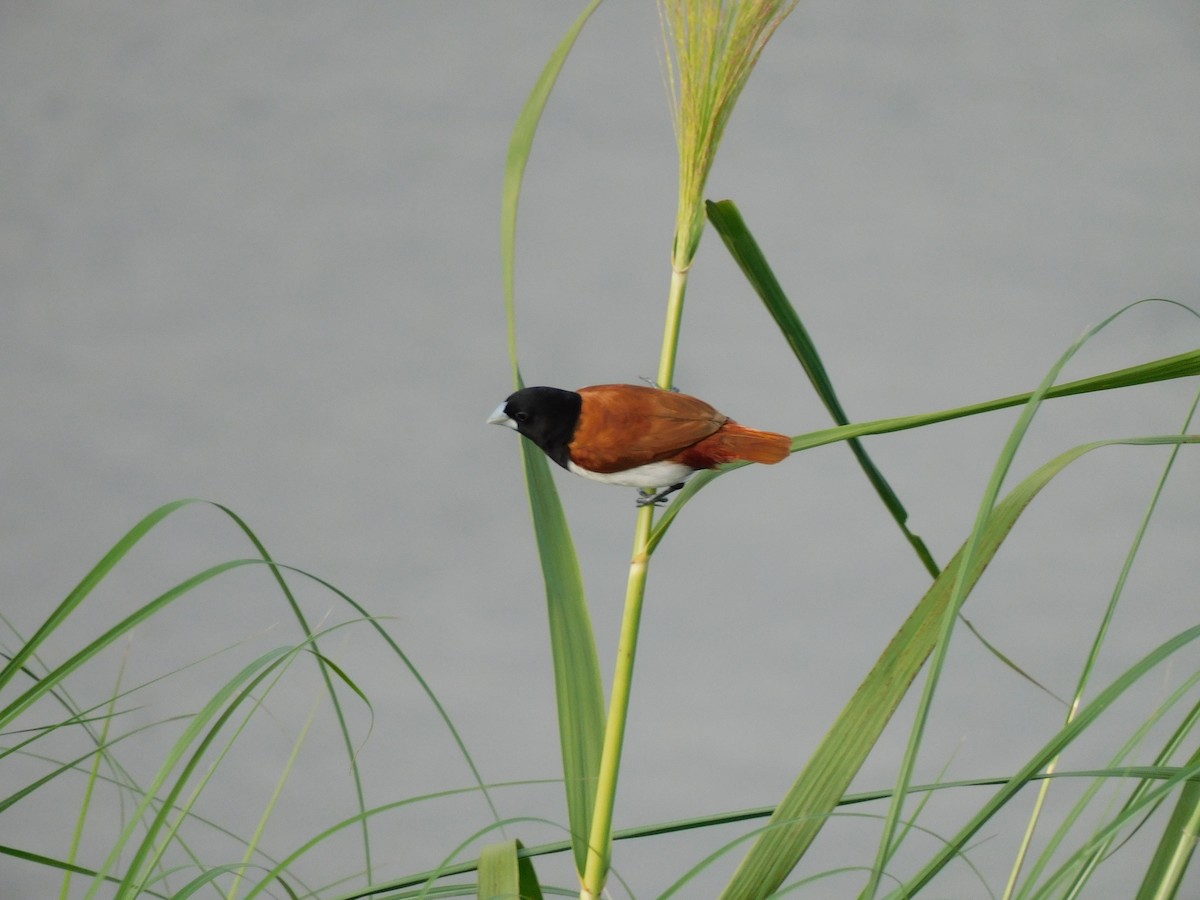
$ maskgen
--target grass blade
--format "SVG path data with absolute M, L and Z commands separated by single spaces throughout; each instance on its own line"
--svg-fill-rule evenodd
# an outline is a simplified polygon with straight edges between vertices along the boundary
M 934 646 L 959 579 L 961 597 L 969 593 L 1024 509 L 1050 480 L 1072 462 L 1092 450 L 1115 444 L 1160 445 L 1200 442 L 1200 436 L 1176 435 L 1100 441 L 1074 448 L 1039 468 L 1010 492 L 993 510 L 971 554 L 970 569 L 960 573 L 967 544 L 956 554 L 902 626 L 845 708 L 773 815 L 772 821 L 791 821 L 797 824 L 767 831 L 752 848 L 722 895 L 727 900 L 766 896 L 783 882 L 820 830 L 829 812 L 835 807 Z M 944 853 L 951 859 L 966 841 L 968 834 Z
M 542 900 L 542 893 L 530 858 L 519 856 L 523 846 L 518 839 L 486 846 L 480 855 L 477 900 Z
M 850 421 L 841 405 L 815 345 L 795 309 L 785 294 L 733 201 L 706 202 L 708 217 L 791 347 L 818 396 L 837 425 L 848 425 Z M 857 438 L 850 438 L 847 443 L 863 471 L 931 577 L 936 578 L 940 570 L 923 540 L 907 527 L 908 513 L 895 492 Z
M 1200 783 L 1189 781 L 1184 783 L 1178 800 L 1150 863 L 1137 896 L 1138 900 L 1167 900 L 1176 896 L 1184 874 L 1200 838 Z M 1188 761 L 1187 766 L 1194 767 L 1200 764 L 1200 751 L 1196 751 Z
M 545 584 L 553 660 L 566 796 L 577 872 L 582 873 L 586 865 L 587 847 L 604 732 L 604 701 L 599 662 L 580 569 L 569 527 L 545 456 L 523 437 L 520 442 L 536 541 Z M 502 266 L 510 359 L 515 387 L 523 387 L 516 342 L 514 283 L 516 222 L 522 180 L 540 118 L 552 89 L 580 31 L 601 0 L 591 0 L 561 40 L 540 75 L 514 127 L 508 153 L 503 192 L 501 226 Z
M 561 503 L 544 454 L 522 437 L 521 441 L 535 534 L 544 578 L 552 651 L 566 797 L 577 871 L 582 873 L 586 867 L 588 844 L 605 727 L 603 690 L 596 646 L 578 561 Z
M 876 420 L 806 433 L 793 438 L 792 453 L 861 436 L 901 431 L 1016 406 L 1028 401 L 1033 393 L 1023 393 L 942 411 Z M 1048 399 L 1132 386 L 1191 376 L 1200 375 L 1200 349 L 1051 387 L 1044 396 Z M 733 463 L 718 470 L 701 472 L 691 478 L 685 488 L 679 492 L 656 523 L 650 544 L 651 551 L 658 546 L 681 509 L 702 489 L 722 475 L 740 468 L 749 463 Z
M 893 895 L 899 897 L 915 896 L 948 861 L 949 857 L 960 850 L 990 818 L 1035 777 L 1051 759 L 1060 754 L 1107 709 L 1121 698 L 1129 688 L 1160 664 L 1166 662 L 1175 653 L 1200 639 L 1200 626 L 1193 626 L 1166 641 L 1125 671 L 1079 712 L 1078 716 L 1058 732 L 1019 770 L 1000 789 L 980 810 L 915 876 Z M 1161 788 L 1143 796 L 1139 803 L 1147 805 L 1156 802 L 1179 783 L 1196 776 L 1195 769 L 1183 767 L 1175 770 L 1176 774 L 1167 779 Z M 1106 830 L 1121 826 L 1121 822 L 1110 822 L 1097 837 L 1097 843 L 1107 837 Z M 1168 442 L 1159 438 L 1134 441 L 1118 441 L 1101 443 L 1133 443 Z M 1093 449 L 1095 445 L 1087 445 L 1083 450 Z M 1200 438 L 1193 438 L 1190 442 L 1198 442 Z
M 247 665 L 221 687 L 200 712 L 191 719 L 164 762 L 133 817 L 120 834 L 98 872 L 97 877 L 86 896 L 87 900 L 95 896 L 102 882 L 110 873 L 130 843 L 141 817 L 155 801 L 175 766 L 182 760 L 193 741 L 202 736 L 198 747 L 185 762 L 182 772 L 171 789 L 163 798 L 159 810 L 128 865 L 122 884 L 123 891 L 135 885 L 143 876 L 143 866 L 147 866 L 147 858 L 153 855 L 153 844 L 165 826 L 168 815 L 191 773 L 199 763 L 204 751 L 216 736 L 221 726 L 233 713 L 242 699 L 248 696 L 251 689 L 267 677 L 295 648 L 283 647 L 270 651 Z M 202 737 L 203 729 L 214 717 L 217 723 Z M 222 710 L 230 699 L 231 705 Z
M 44 640 L 56 630 L 59 626 L 142 537 L 177 509 L 197 501 L 188 498 L 163 505 L 143 518 L 113 547 L 51 614 L 43 624 L 7 662 L 0 672 L 0 690 L 4 687 L 20 670 Z M 10 720 L 10 716 L 0 715 L 0 728 Z
M 1172 448 L 1128 552 L 1089 652 L 1085 660 L 1067 715 L 1068 721 L 1082 702 L 1090 677 L 1099 658 L 1129 576 L 1165 487 L 1182 445 L 1178 445 Z M 1023 839 L 1017 851 L 1003 899 L 1008 900 L 1015 892 L 1022 867 L 1028 852 L 1050 789 L 1050 780 L 1040 786 Z M 1075 884 L 1081 886 L 1108 847 L 1097 848 Z M 1200 401 L 1200 394 L 1197 394 L 1190 407 L 1181 430 L 1185 434 L 1189 431 Z M 1030 879 L 1032 882 L 1043 861 L 1051 855 L 1044 851 Z M 1059 761 L 1055 758 L 1046 769 L 1053 773 Z M 1081 813 L 1086 801 L 1079 801 L 1077 811 Z M 1160 760 L 1164 762 L 1170 757 L 1160 755 Z M 1140 784 L 1134 795 L 1144 788 Z M 1056 833 L 1053 844 L 1060 838 Z
M 518 205 L 523 177 L 541 116 L 559 74 L 582 28 L 602 0 L 591 0 L 564 36 L 547 62 L 516 122 L 510 140 L 503 186 L 501 224 L 501 259 L 507 318 L 508 349 L 514 378 L 518 388 L 522 387 L 516 342 L 514 298 L 515 246 Z

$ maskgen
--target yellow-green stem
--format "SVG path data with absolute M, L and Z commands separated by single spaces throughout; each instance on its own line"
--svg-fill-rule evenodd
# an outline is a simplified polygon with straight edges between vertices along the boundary
M 667 310 L 659 368 L 656 380 L 658 385 L 664 389 L 670 389 L 673 383 L 673 378 L 687 278 L 690 261 L 682 264 L 673 259 L 671 280 L 669 290 Z
M 642 606 L 649 561 L 648 544 L 653 522 L 653 507 L 647 506 L 639 510 L 622 623 L 597 785 L 597 790 L 589 839 L 589 849 L 580 900 L 595 900 L 600 897 L 606 881 L 610 860 L 613 810 L 633 672 Z
M 1018 850 L 1001 900 L 1011 900 L 1017 888 L 1019 875 L 1029 851 L 1043 809 L 1045 805 L 1052 778 L 1045 778 L 1042 782 L 1037 795 L 1032 813 Z M 1070 724 L 1076 717 L 1082 700 L 1081 696 L 1077 695 L 1068 713 L 1065 723 Z M 1059 759 L 1057 755 L 1046 768 L 1045 775 L 1052 775 L 1057 768 Z
M 610 863 L 613 812 L 645 587 L 651 552 L 650 542 L 655 508 L 649 506 L 639 509 L 618 650 L 607 718 L 590 833 L 588 854 L 580 900 L 598 900 L 605 885 Z M 660 363 L 656 379 L 660 388 L 669 389 L 672 383 L 690 259 L 682 262 L 677 254 L 673 260 L 666 321 Z

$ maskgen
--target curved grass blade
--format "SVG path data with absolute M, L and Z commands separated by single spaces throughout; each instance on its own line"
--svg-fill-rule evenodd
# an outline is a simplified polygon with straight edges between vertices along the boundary
M 817 394 L 836 423 L 843 426 L 850 424 L 813 342 L 795 309 L 784 292 L 735 204 L 731 200 L 705 202 L 708 215 L 732 255 L 774 319 L 805 371 Z M 898 496 L 871 458 L 859 438 L 850 438 L 847 444 L 872 485 L 931 578 L 936 578 L 941 570 L 923 539 L 908 527 L 908 513 Z M 999 661 L 1049 695 L 1055 696 L 982 635 L 971 622 L 963 618 L 963 623 Z
M 232 519 L 253 544 L 264 562 L 271 563 L 271 558 L 263 544 L 245 522 L 230 508 L 196 498 L 185 498 L 162 505 L 146 516 L 125 534 L 52 613 L 42 625 L 0 671 L 0 690 L 20 670 L 42 642 L 60 626 L 119 562 L 156 526 L 179 509 L 198 503 L 214 506 Z M 331 679 L 322 666 L 322 674 L 337 715 L 354 776 L 359 808 L 366 808 L 359 770 L 355 763 L 350 733 Z M 203 581 L 230 568 L 255 562 L 250 560 L 241 560 L 223 567 L 217 566 L 179 586 L 179 594 L 160 597 L 164 605 Z M 307 637 L 312 633 L 281 572 L 272 566 L 274 576 Z M 11 706 L 0 712 L 0 729 L 21 711 Z M 135 615 L 138 621 L 157 611 L 160 607 L 157 601 Z M 363 844 L 368 872 L 371 866 L 369 834 L 363 833 Z M 91 644 L 91 654 L 77 659 L 79 665 L 109 642 Z M 60 668 L 59 674 L 47 682 L 53 685 L 69 672 Z M 474 763 L 467 754 L 468 763 L 474 772 Z M 115 639 L 116 633 L 110 631 L 111 638 Z M 465 746 L 459 741 L 465 755 Z
M 96 751 L 86 780 L 68 852 L 68 861 L 74 863 L 78 857 L 85 830 L 85 826 L 105 754 Z M 105 747 L 109 746 L 109 736 L 111 725 L 116 713 L 116 706 L 128 657 L 127 653 L 122 658 L 115 681 L 113 692 L 108 701 L 107 712 L 99 734 L 100 746 Z M 64 872 L 60 895 L 65 900 L 70 896 L 71 878 L 72 872 Z
M 731 200 L 706 201 L 708 217 L 733 257 L 773 318 L 802 366 L 818 396 L 837 425 L 844 426 L 851 423 L 840 402 L 815 345 L 796 311 L 783 290 L 736 206 Z M 897 495 L 857 438 L 849 438 L 847 443 L 863 471 L 931 577 L 936 578 L 940 570 L 925 542 L 907 527 L 908 513 Z
M 224 723 L 257 686 L 290 655 L 296 653 L 296 648 L 281 647 L 264 654 L 247 665 L 221 687 L 200 712 L 193 717 L 166 757 L 134 816 L 116 841 L 97 874 L 98 878 L 86 895 L 86 900 L 94 897 L 103 879 L 111 872 L 131 839 L 138 822 L 166 783 L 175 765 L 181 760 L 194 740 L 200 737 L 200 743 L 190 756 L 174 785 L 161 802 L 161 807 L 129 863 L 122 885 L 123 892 L 137 885 L 144 876 L 143 867 L 153 852 L 155 843 L 166 822 L 168 811 L 176 807 L 176 800 L 206 749 L 216 737 Z M 215 723 L 201 739 L 201 731 L 215 718 Z
M 315 697 L 308 715 L 294 741 L 290 755 L 281 767 L 274 790 L 263 810 L 258 823 L 246 845 L 241 862 L 234 874 L 231 885 L 226 892 L 227 900 L 235 900 L 240 885 L 247 872 L 252 870 L 254 858 L 259 851 L 264 831 L 282 796 L 286 785 L 294 770 L 298 756 L 316 719 L 320 704 L 320 697 Z M 352 686 L 370 709 L 370 703 L 351 681 Z M 171 829 L 173 838 L 179 827 L 178 821 Z M 240 727 L 228 743 L 232 744 L 241 731 Z M 190 800 L 184 808 L 190 813 L 193 804 Z M 255 709 L 263 702 L 261 698 L 255 701 Z M 193 791 L 193 799 L 200 790 Z M 247 723 L 252 713 L 246 716 Z
M 477 895 L 479 900 L 542 900 L 542 894 L 531 859 L 520 855 L 523 846 L 519 840 L 511 840 L 485 847 L 480 855 Z
M 1166 900 L 1177 896 L 1183 876 L 1200 840 L 1200 783 L 1192 780 L 1184 783 L 1175 807 L 1157 846 L 1137 895 L 1137 900 Z M 1187 767 L 1194 769 L 1200 765 L 1200 749 L 1188 760 Z
M 795 821 L 799 824 L 766 832 L 749 852 L 722 895 L 726 900 L 763 897 L 780 886 L 804 853 L 860 767 L 941 634 L 941 623 L 956 593 L 967 596 L 1025 508 L 1056 474 L 1088 452 L 1109 445 L 1163 445 L 1200 442 L 1200 436 L 1177 435 L 1100 441 L 1076 447 L 1045 464 L 1016 486 L 992 511 L 968 561 L 970 569 L 963 569 L 968 543 L 964 544 L 909 616 L 844 709 L 775 812 L 772 821 Z M 957 592 L 954 587 L 959 578 L 963 582 Z
M 1171 449 L 1161 475 L 1130 546 L 1080 674 L 1067 714 L 1068 721 L 1081 702 L 1109 631 L 1129 576 L 1182 445 L 1177 445 Z M 1050 782 L 1046 781 L 1040 786 L 1024 835 L 1016 854 L 1004 895 L 1007 900 L 1015 891 L 1022 867 L 1029 852 L 1050 787 Z M 1058 846 L 1069 826 L 1082 811 L 1094 791 L 1089 790 L 1072 811 L 1042 853 L 1028 880 L 1033 882 L 1052 854 L 1050 848 Z M 1136 733 L 1119 757 L 1139 744 L 1149 723 L 1157 720 L 1170 704 L 1163 705 Z M 1099 859 L 1109 849 L 1105 846 L 1097 849 L 1076 880 L 1076 885 L 1082 885 Z M 1185 434 L 1189 431 L 1200 401 L 1199 392 L 1193 400 L 1180 431 Z M 1055 759 L 1047 766 L 1047 771 L 1054 771 L 1059 761 Z M 1158 760 L 1164 763 L 1170 759 L 1169 754 L 1160 754 Z M 1134 797 L 1145 787 L 1144 783 L 1134 790 Z M 1101 781 L 1093 788 L 1098 792 Z
M 276 862 L 246 895 L 245 900 L 251 900 L 266 891 L 287 872 L 296 861 L 312 852 L 325 842 L 339 836 L 341 832 L 358 824 L 362 817 L 374 817 L 387 812 L 435 800 L 465 795 L 480 791 L 476 785 L 468 788 L 449 789 L 389 802 L 342 820 L 316 834 L 286 856 Z M 421 872 L 390 881 L 383 885 L 375 885 L 347 896 L 359 897 L 372 896 L 381 892 L 427 883 L 436 872 Z M 477 871 L 478 865 L 477 860 L 441 870 L 441 875 L 457 875 Z M 493 788 L 519 785 L 551 783 L 539 780 L 534 782 L 522 781 L 489 785 Z M 564 851 L 570 848 L 569 842 L 564 842 L 560 849 Z M 533 855 L 526 851 L 522 851 L 524 855 Z
M 85 867 L 28 851 L 0 844 L 0 856 L 7 856 L 36 864 L 44 867 L 57 869 L 82 876 L 95 877 L 99 873 Z M 170 900 L 167 894 L 151 891 L 145 891 L 146 895 L 161 900 Z M 118 885 L 121 879 L 111 876 L 106 876 L 105 880 L 111 885 Z
M 521 437 L 522 451 L 534 528 L 544 580 L 553 661 L 565 792 L 577 871 L 582 873 L 586 866 L 590 830 L 605 728 L 603 692 L 598 656 L 579 565 L 563 509 L 544 454 Z
M 515 825 L 523 823 L 535 823 L 547 825 L 553 825 L 557 824 L 543 818 L 528 816 L 522 816 L 503 820 L 499 823 L 491 824 L 474 832 L 463 840 L 444 857 L 442 863 L 428 875 L 426 882 L 421 891 L 417 896 L 423 898 L 434 889 L 434 882 L 448 874 L 450 869 L 454 865 L 453 861 L 461 855 L 463 851 L 491 833 L 508 825 Z M 469 863 L 472 869 L 478 869 L 479 860 L 475 860 Z
M 281 569 L 271 564 L 270 570 L 302 632 L 306 638 L 313 640 L 312 646 L 326 691 L 332 703 L 344 749 L 347 755 L 355 792 L 355 801 L 360 811 L 367 809 L 365 791 L 350 728 L 328 667 L 330 660 L 318 650 L 314 633 L 293 594 Z M 449 717 L 404 655 L 400 653 L 400 657 L 417 678 L 432 700 L 480 786 L 485 784 L 472 758 Z M 274 562 L 265 545 L 243 519 L 232 509 L 220 504 L 213 504 L 238 526 L 266 563 Z M 362 823 L 361 839 L 366 877 L 370 880 L 373 867 L 370 834 L 365 818 Z M 499 814 L 485 789 L 484 794 L 494 819 L 499 819 Z M 366 617 L 366 612 L 360 609 L 360 613 Z
M 66 619 L 91 591 L 146 533 L 177 509 L 197 501 L 185 499 L 163 505 L 139 521 L 92 569 L 59 605 L 39 628 L 8 661 L 0 672 L 0 690 L 14 677 L 37 648 Z M 4 712 L 0 712 L 0 729 L 12 719 Z
M 1104 859 L 1115 853 L 1153 816 L 1160 804 L 1143 804 L 1146 793 L 1161 776 L 1138 779 L 1121 807 L 1110 819 L 1126 825 L 1136 816 L 1140 818 L 1132 828 L 1127 828 L 1119 845 L 1113 846 L 1119 835 L 1110 830 L 1108 840 L 1089 840 L 1088 853 L 1076 852 L 1068 868 L 1072 870 L 1071 883 L 1061 895 L 1064 899 L 1076 897 Z M 1059 856 L 1058 851 L 1102 789 L 1112 783 L 1112 777 L 1106 773 L 1097 776 L 1061 819 L 1059 826 L 1044 844 L 1020 891 L 1016 891 L 1016 878 L 1011 876 L 1005 894 L 1026 900 L 1037 893 L 1034 888 L 1042 874 Z M 1108 771 L 1119 771 L 1122 762 L 1144 745 L 1148 735 L 1183 699 L 1192 694 L 1200 679 L 1200 671 L 1196 671 L 1177 685 L 1170 695 L 1158 703 L 1112 756 Z M 1185 740 L 1190 738 L 1200 720 L 1200 705 L 1193 704 L 1183 721 L 1156 755 L 1153 768 L 1171 778 L 1178 774 L 1180 767 L 1169 765 L 1169 761 Z M 1043 769 L 1043 785 L 1052 782 L 1057 758 Z M 1063 870 L 1062 866 L 1053 880 L 1061 880 Z M 1194 757 L 1186 766 L 1194 766 L 1198 763 Z
M 501 228 L 501 262 L 507 317 L 508 348 L 514 379 L 518 389 L 523 386 L 519 370 L 515 324 L 514 283 L 516 226 L 520 192 L 524 173 L 541 116 L 559 74 L 582 28 L 600 4 L 601 0 L 591 0 L 561 40 L 541 73 L 514 126 L 507 157 L 502 199 Z
M 1000 453 L 984 491 L 972 530 L 962 550 L 963 563 L 953 585 L 946 615 L 941 620 L 905 752 L 899 770 L 896 790 L 886 816 L 872 877 L 863 893 L 863 897 L 873 897 L 881 874 L 897 848 L 896 829 L 902 817 L 907 787 L 913 773 L 934 697 L 949 649 L 950 639 L 957 615 L 969 592 L 964 575 L 971 569 L 1015 456 L 1044 399 L 1062 370 L 1083 345 L 1138 303 L 1126 306 L 1085 331 L 1054 363 L 1022 409 Z
M 1123 697 L 1127 690 L 1179 650 L 1200 639 L 1200 626 L 1193 626 L 1164 642 L 1125 671 L 1081 710 L 1076 718 L 1066 725 L 1038 750 L 938 853 L 895 894 L 899 897 L 911 897 L 918 893 L 948 861 L 948 856 L 963 846 L 985 823 L 1023 788 L 1050 760 L 1059 755 L 1108 708 Z M 1181 783 L 1196 777 L 1198 771 L 1194 765 L 1179 768 L 1157 788 L 1140 797 L 1140 806 L 1157 802 Z M 1122 826 L 1124 822 L 1109 822 L 1094 839 L 1097 843 L 1106 839 L 1110 830 Z M 1130 809 L 1131 817 L 1138 810 Z
M 231 570 L 249 565 L 263 565 L 262 561 L 254 558 L 229 561 L 213 566 L 185 580 L 137 610 L 113 626 L 58 666 L 13 700 L 0 713 L 0 727 L 4 726 L 44 695 L 49 692 L 69 674 L 77 669 L 122 635 L 128 632 L 186 593 L 217 576 Z
M 547 600 L 566 795 L 577 871 L 584 872 L 604 731 L 604 699 L 598 657 L 581 574 L 570 530 L 544 455 L 524 438 L 520 441 L 528 494 Z M 602 0 L 592 0 L 572 25 L 547 62 L 514 127 L 508 153 L 503 192 L 501 224 L 502 267 L 510 360 L 516 389 L 524 386 L 519 365 L 516 339 L 514 285 L 516 221 L 521 185 L 537 126 L 552 89 L 581 29 Z
M 937 412 L 882 419 L 810 432 L 793 437 L 792 453 L 862 436 L 902 431 L 1020 405 L 1027 402 L 1034 394 L 1025 393 Z M 1049 399 L 1200 375 L 1200 349 L 1051 387 L 1044 395 Z M 714 470 L 697 473 L 676 496 L 656 523 L 650 542 L 651 551 L 658 546 L 681 509 L 701 490 L 714 480 L 749 463 L 733 463 Z
M 433 705 L 459 749 L 495 820 L 499 820 L 499 814 L 479 770 L 445 708 L 419 671 L 387 631 L 355 600 L 328 582 L 301 570 L 275 562 L 258 536 L 236 512 L 224 505 L 197 498 L 187 498 L 165 504 L 148 514 L 124 535 L 12 657 L 0 672 L 0 687 L 16 675 L 34 655 L 38 646 L 72 613 L 119 562 L 155 527 L 174 512 L 194 504 L 212 506 L 231 519 L 253 545 L 260 558 L 224 562 L 188 579 L 131 615 L 42 679 L 44 683 L 0 711 L 0 730 L 43 693 L 54 693 L 54 688 L 69 674 L 121 635 L 200 584 L 228 570 L 248 565 L 267 565 L 306 638 L 313 641 L 315 635 L 286 582 L 285 570 L 309 578 L 336 595 L 366 620 L 411 674 Z M 366 809 L 365 797 L 352 736 L 323 653 L 314 652 L 329 696 L 336 714 L 355 785 L 356 801 L 360 812 Z M 367 873 L 371 870 L 370 842 L 365 817 L 361 820 L 363 829 L 363 848 Z
M 108 874 L 130 842 L 139 820 L 155 804 L 159 808 L 134 851 L 122 883 L 122 891 L 133 890 L 132 897 L 146 888 L 164 853 L 177 837 L 177 833 L 203 788 L 213 776 L 217 767 L 271 690 L 302 651 L 310 649 L 319 635 L 312 635 L 297 645 L 280 647 L 263 654 L 243 667 L 239 673 L 225 683 L 190 721 L 166 756 L 131 821 L 122 831 L 99 873 Z M 209 752 L 245 703 L 250 707 L 240 724 L 234 725 L 232 735 L 214 757 Z M 208 764 L 185 802 L 179 803 L 181 795 L 205 760 Z M 337 624 L 319 634 L 325 635 L 360 622 L 350 621 Z M 171 788 L 159 799 L 159 792 L 179 767 Z M 100 883 L 95 882 L 87 895 L 87 900 L 94 896 Z M 258 690 L 270 677 L 271 683 Z M 247 846 L 254 847 L 256 839 Z

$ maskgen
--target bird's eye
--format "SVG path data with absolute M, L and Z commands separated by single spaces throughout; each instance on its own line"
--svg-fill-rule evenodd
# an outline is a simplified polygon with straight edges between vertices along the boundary
M 524 422 L 528 421 L 529 417 L 528 412 L 522 411 L 516 413 L 514 417 L 516 421 L 520 422 Z

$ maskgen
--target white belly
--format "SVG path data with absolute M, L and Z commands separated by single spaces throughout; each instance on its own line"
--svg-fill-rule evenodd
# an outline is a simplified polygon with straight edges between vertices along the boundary
M 678 462 L 659 461 L 616 473 L 599 473 L 584 469 L 569 461 L 567 469 L 577 475 L 597 482 L 642 488 L 662 488 L 682 482 L 696 470 Z

